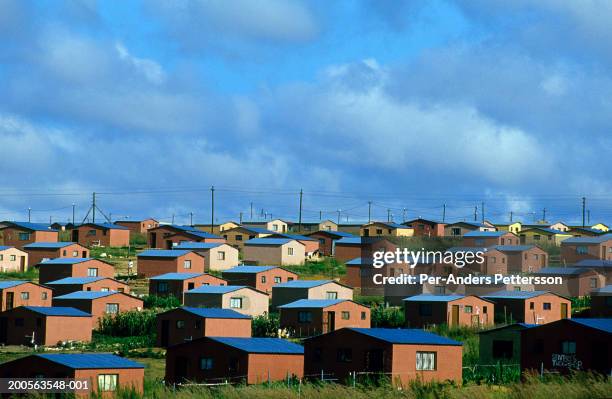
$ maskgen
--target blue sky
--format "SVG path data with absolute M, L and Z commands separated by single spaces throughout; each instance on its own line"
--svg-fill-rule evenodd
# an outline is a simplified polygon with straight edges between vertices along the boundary
M 304 219 L 326 218 L 358 221 L 367 218 L 368 201 L 372 201 L 373 218 L 398 220 L 420 216 L 440 219 L 445 204 L 447 220 L 473 219 L 474 207 L 484 202 L 486 219 L 506 221 L 512 211 L 515 220 L 534 221 L 546 207 L 548 220 L 580 221 L 580 198 L 586 195 L 592 221 L 612 221 L 611 163 L 612 135 L 612 4 L 606 1 L 450 0 L 419 1 L 298 1 L 206 0 L 99 2 L 87 0 L 69 2 L 0 0 L 0 219 L 24 220 L 30 207 L 34 221 L 69 220 L 72 202 L 77 205 L 77 219 L 84 217 L 92 190 L 97 192 L 100 207 L 115 218 L 152 216 L 167 221 L 187 222 L 192 211 L 196 222 L 210 222 L 210 186 L 215 185 L 218 220 L 249 218 L 251 202 L 256 218 L 263 214 L 296 219 L 299 189 L 304 189 Z

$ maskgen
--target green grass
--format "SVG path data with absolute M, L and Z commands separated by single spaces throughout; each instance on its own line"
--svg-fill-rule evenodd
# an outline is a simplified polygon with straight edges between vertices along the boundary
M 38 280 L 39 275 L 38 268 L 32 267 L 24 272 L 18 272 L 14 271 L 10 272 L 4 272 L 0 273 L 0 280 L 16 279 L 19 280 Z
M 292 271 L 298 274 L 300 279 L 304 278 L 309 279 L 320 279 L 318 278 L 334 279 L 340 277 L 346 274 L 346 267 L 344 263 L 340 262 L 333 258 L 325 258 L 320 261 L 308 261 L 303 265 L 295 265 L 283 266 L 284 268 Z

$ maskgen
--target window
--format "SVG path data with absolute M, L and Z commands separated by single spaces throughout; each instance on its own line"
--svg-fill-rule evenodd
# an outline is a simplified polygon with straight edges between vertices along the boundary
M 588 253 L 588 250 L 586 246 L 577 246 L 576 249 L 576 253 L 582 255 L 584 255 Z
M 62 254 L 63 252 L 63 256 L 66 256 L 67 255 L 67 251 L 65 250 L 63 250 Z
M 287 281 L 292 281 L 295 279 L 293 277 L 289 277 L 288 276 Z
M 213 367 L 213 359 L 211 358 L 200 358 L 200 369 L 203 370 L 211 370 Z
M 90 230 L 89 230 L 87 234 L 87 236 L 95 236 L 96 234 L 96 230 L 94 229 Z
M 424 371 L 431 370 L 429 371 L 436 370 L 436 352 L 416 352 L 416 370 Z
M 236 235 L 235 238 L 236 241 L 242 241 L 243 238 L 242 235 Z
M 111 290 L 107 287 L 102 287 L 100 290 L 100 291 L 105 292 L 107 292 Z
M 78 255 L 78 251 L 73 251 L 72 256 L 76 258 L 77 256 L 78 258 L 79 253 Z
M 117 374 L 102 374 L 98 376 L 98 391 L 116 391 L 117 388 L 118 376 Z
M 597 288 L 598 286 L 598 279 L 596 278 L 591 278 L 590 281 L 590 288 Z
M 280 276 L 275 276 L 274 279 L 274 283 L 277 284 L 281 283 L 282 280 Z
M 575 354 L 576 352 L 576 342 L 574 341 L 562 341 L 561 346 L 561 352 L 564 354 Z
M 16 259 L 16 255 L 10 255 L 10 261 L 15 261 Z
M 461 229 L 459 228 L 452 228 L 451 233 L 452 236 L 460 236 L 461 234 Z
M 22 300 L 28 300 L 29 298 L 29 292 L 21 292 L 21 294 L 20 295 Z
M 350 318 L 350 312 L 348 311 L 342 311 L 341 314 L 341 318 L 344 320 L 349 320 Z
M 266 281 L 266 276 L 261 276 L 261 282 L 262 284 L 266 283 L 267 279 Z
M 287 247 L 288 253 L 289 256 L 293 256 L 294 254 L 294 248 L 290 247 L 288 249 Z
M 535 308 L 535 304 L 534 302 L 530 302 L 529 305 L 530 310 L 534 310 Z
M 551 303 L 543 303 L 543 310 L 551 310 Z
M 274 231 L 278 231 L 278 224 L 273 224 L 272 226 L 272 230 Z
M 222 261 L 226 259 L 226 255 L 224 251 L 219 251 L 217 254 L 217 260 Z
M 22 318 L 16 318 L 15 321 L 15 326 L 18 327 L 23 327 L 24 325 L 24 319 Z
M 488 312 L 487 306 L 483 306 L 483 314 L 487 314 Z
M 185 325 L 185 321 L 183 320 L 177 320 L 176 323 L 176 328 L 179 329 L 184 329 Z
M 87 273 L 88 277 L 97 277 L 98 275 L 98 269 L 96 268 L 88 268 L 88 269 Z
M 298 322 L 301 323 L 308 323 L 312 322 L 312 313 L 309 311 L 299 311 L 298 314 Z
M 30 240 L 31 234 L 27 232 L 22 232 L 18 234 L 18 236 L 20 241 L 25 241 Z
M 352 349 L 350 348 L 338 348 L 337 351 L 337 362 L 348 363 L 348 362 L 352 362 Z
M 431 316 L 432 314 L 432 305 L 429 303 L 421 303 L 423 304 L 419 304 L 419 315 L 422 316 Z
M 472 313 L 473 311 L 473 307 L 469 305 L 465 305 L 467 306 L 464 306 L 464 313 Z
M 42 292 L 41 295 L 41 299 L 43 300 L 47 300 L 48 296 L 48 293 L 46 292 Z
M 230 298 L 230 308 L 241 309 L 242 307 L 242 298 Z
M 157 283 L 157 291 L 160 293 L 164 293 L 168 291 L 168 283 L 162 281 Z
M 119 304 L 117 303 L 107 303 L 106 306 L 106 313 L 111 314 L 117 314 L 119 310 Z
M 201 329 L 202 323 L 201 325 L 201 320 L 195 320 L 194 325 L 194 329 L 198 330 Z
M 367 319 L 367 315 L 366 312 L 361 312 L 361 320 L 365 320 Z
M 4 255 L 0 254 L 0 260 L 1 262 L 4 258 Z
M 336 292 L 326 292 L 326 299 L 334 299 L 332 300 L 338 299 L 338 293 Z
M 376 229 L 376 234 L 381 235 L 382 235 L 383 231 L 382 229 Z
M 184 260 L 184 269 L 191 269 L 191 260 Z

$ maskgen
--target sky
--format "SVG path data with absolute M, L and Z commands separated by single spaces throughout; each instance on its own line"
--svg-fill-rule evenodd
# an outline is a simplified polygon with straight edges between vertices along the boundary
M 384 0 L 338 1 L 246 0 L 52 1 L 0 0 L 0 220 L 63 221 L 70 221 L 74 203 L 77 223 L 84 219 L 95 191 L 100 210 L 113 220 L 154 217 L 163 222 L 210 223 L 214 185 L 215 221 L 278 217 L 297 221 L 301 189 L 303 221 L 326 219 L 354 222 L 367 221 L 369 204 L 371 219 L 400 221 L 420 217 L 449 221 L 485 219 L 497 222 L 541 220 L 582 223 L 582 196 L 591 222 L 612 222 L 612 23 L 612 3 L 606 0 L 512 0 Z

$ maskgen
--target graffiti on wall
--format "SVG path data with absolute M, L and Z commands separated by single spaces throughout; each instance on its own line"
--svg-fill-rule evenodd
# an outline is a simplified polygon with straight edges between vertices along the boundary
M 553 367 L 565 368 L 574 369 L 578 370 L 582 368 L 582 361 L 578 360 L 575 354 L 552 354 L 552 363 Z

